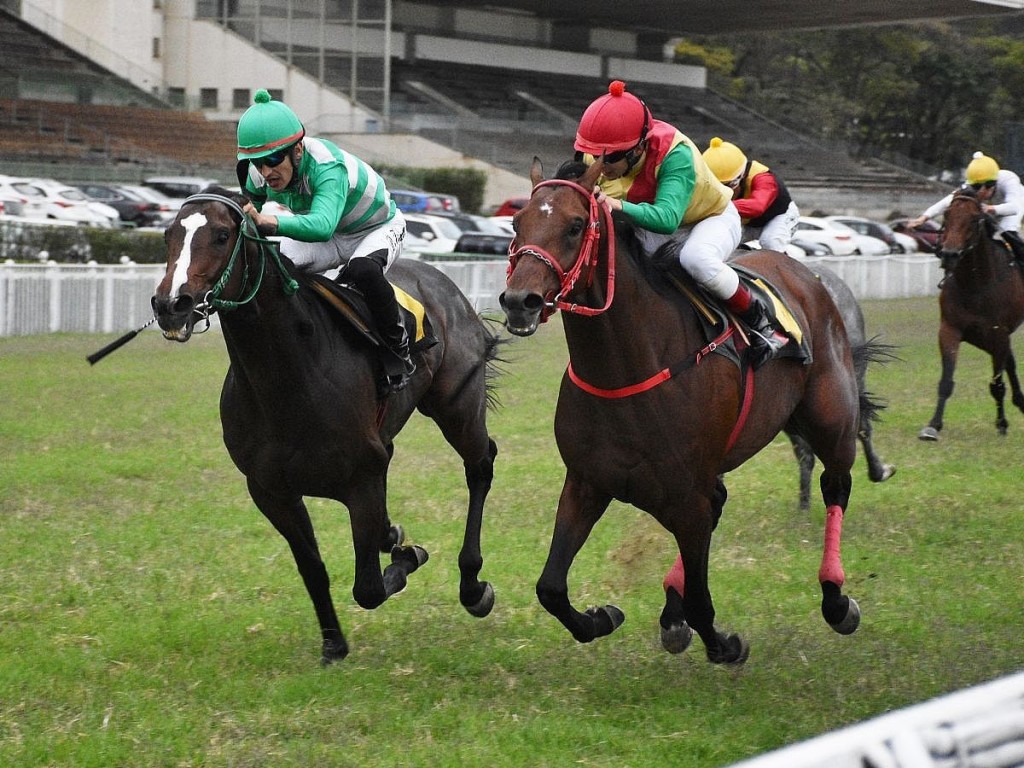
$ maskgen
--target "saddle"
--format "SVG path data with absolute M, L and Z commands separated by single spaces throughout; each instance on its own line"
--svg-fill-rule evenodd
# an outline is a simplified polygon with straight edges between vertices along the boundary
M 731 325 L 737 330 L 724 344 L 718 344 L 713 351 L 726 357 L 742 368 L 743 353 L 750 345 L 746 330 L 741 322 L 723 307 L 720 301 L 699 286 L 676 262 L 666 272 L 668 279 L 691 305 L 700 321 L 705 341 L 710 342 L 717 338 Z M 792 358 L 808 364 L 814 359 L 802 329 L 778 290 L 764 277 L 743 266 L 732 263 L 732 267 L 752 293 L 768 307 L 774 323 L 791 339 L 777 354 L 775 358 Z
M 374 325 L 371 312 L 362 293 L 351 284 L 339 283 L 320 274 L 310 274 L 310 285 L 315 293 L 350 326 L 356 330 L 377 352 L 378 361 L 383 369 L 385 378 L 395 366 L 397 358 Z M 422 303 L 395 284 L 391 283 L 399 306 L 410 342 L 410 354 L 425 351 L 439 343 Z

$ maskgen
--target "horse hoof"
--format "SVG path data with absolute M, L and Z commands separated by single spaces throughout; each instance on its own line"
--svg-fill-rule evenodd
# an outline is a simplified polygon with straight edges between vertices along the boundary
M 925 441 L 937 441 L 939 438 L 939 432 L 934 427 L 928 426 L 921 430 L 918 436 L 919 439 Z
M 683 652 L 690 646 L 693 636 L 693 630 L 685 621 L 679 624 L 675 624 L 667 628 L 661 626 L 661 644 L 666 651 L 672 654 L 678 654 Z
M 750 644 L 736 633 L 725 636 L 720 635 L 720 641 L 721 649 L 715 653 L 708 651 L 707 655 L 710 662 L 725 665 L 739 665 L 744 663 L 749 656 Z
M 321 666 L 327 667 L 335 661 L 343 660 L 349 654 L 349 649 L 346 641 L 342 638 L 338 640 L 324 640 L 322 647 Z
M 429 558 L 427 551 L 422 547 L 418 545 L 403 547 L 397 546 L 392 549 L 391 556 L 392 563 L 403 563 L 410 567 L 408 572 L 411 573 L 427 562 Z
M 391 548 L 403 546 L 405 540 L 405 535 L 403 527 L 399 524 L 395 524 L 390 527 L 388 542 Z
M 602 637 L 610 634 L 616 629 L 624 623 L 625 618 L 624 613 L 616 606 L 611 604 L 601 607 L 592 607 L 587 609 L 586 614 L 594 621 L 595 629 L 594 637 Z
M 849 635 L 855 632 L 859 625 L 861 616 L 858 604 L 853 598 L 848 598 L 848 607 L 845 617 L 840 621 L 834 624 L 830 624 L 834 631 L 843 635 Z
M 487 616 L 493 608 L 495 600 L 495 594 L 493 588 L 489 582 L 483 582 L 484 586 L 483 594 L 480 600 L 475 604 L 471 606 L 465 606 L 468 613 L 477 618 L 483 618 Z
M 896 467 L 891 464 L 884 464 L 880 473 L 877 477 L 872 477 L 870 478 L 873 482 L 880 483 L 885 481 L 892 477 L 896 472 Z

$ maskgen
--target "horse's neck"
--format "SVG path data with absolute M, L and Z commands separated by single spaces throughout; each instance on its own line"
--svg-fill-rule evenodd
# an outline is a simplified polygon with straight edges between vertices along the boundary
M 954 271 L 955 278 L 962 287 L 978 291 L 1003 278 L 1006 271 L 1009 255 L 998 241 L 993 240 L 989 233 L 985 232 L 971 253 L 960 257 Z
M 664 359 L 675 348 L 683 349 L 693 345 L 699 332 L 695 323 L 688 323 L 682 319 L 677 305 L 656 291 L 620 241 L 613 302 L 606 312 L 590 317 L 563 311 L 563 321 L 570 358 L 575 371 L 595 386 L 619 387 L 639 377 L 643 378 L 676 361 Z M 595 277 L 593 285 L 583 303 L 592 306 L 603 306 L 606 271 L 602 268 Z

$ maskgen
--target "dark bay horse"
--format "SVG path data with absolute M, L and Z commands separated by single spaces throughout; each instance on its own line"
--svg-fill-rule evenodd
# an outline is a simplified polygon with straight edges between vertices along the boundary
M 865 392 L 867 370 L 870 362 L 894 356 L 890 347 L 867 337 L 863 311 L 852 290 L 835 272 L 819 265 L 812 265 L 811 269 L 828 291 L 843 319 L 849 341 L 854 353 L 854 363 L 857 374 L 859 391 Z M 868 477 L 873 482 L 884 482 L 896 473 L 895 465 L 882 461 L 873 444 L 873 423 L 876 411 L 866 411 L 861 412 L 858 435 L 867 464 Z M 810 506 L 810 488 L 815 459 L 814 454 L 807 442 L 797 434 L 789 434 L 800 469 L 799 509 L 807 511 Z
M 323 663 L 344 658 L 349 650 L 332 601 L 328 577 L 303 496 L 334 499 L 348 507 L 355 557 L 353 597 L 362 608 L 373 609 L 405 587 L 407 576 L 427 560 L 424 548 L 404 545 L 404 531 L 390 521 L 386 505 L 386 477 L 396 435 L 416 409 L 433 419 L 463 461 L 470 500 L 460 559 L 460 602 L 473 616 L 485 617 L 494 605 L 492 585 L 477 578 L 482 567 L 480 539 L 484 502 L 491 485 L 496 446 L 487 433 L 486 412 L 492 400 L 489 385 L 499 342 L 450 279 L 425 263 L 399 260 L 388 272 L 389 279 L 423 303 L 439 343 L 415 356 L 417 370 L 407 388 L 382 400 L 378 399 L 376 363 L 368 343 L 312 292 L 307 279 L 262 238 L 240 208 L 245 199 L 216 187 L 187 199 L 166 234 L 167 271 L 151 300 L 164 337 L 184 343 L 191 337 L 195 324 L 217 310 L 230 362 L 219 402 L 224 441 L 234 463 L 245 477 L 252 500 L 289 545 L 320 622 Z M 389 553 L 391 562 L 381 571 L 380 552 Z
M 876 406 L 861 394 L 844 323 L 826 289 L 808 268 L 783 254 L 760 250 L 735 260 L 764 276 L 780 290 L 804 332 L 814 362 L 777 358 L 753 373 L 712 350 L 734 331 L 731 327 L 711 344 L 704 336 L 695 310 L 637 248 L 633 235 L 613 222 L 591 193 L 603 166 L 597 161 L 577 178 L 543 179 L 539 160 L 530 168 L 534 190 L 529 202 L 517 215 L 507 288 L 501 299 L 510 332 L 527 337 L 554 311 L 561 308 L 570 361 L 560 389 L 555 416 L 555 437 L 566 471 L 548 556 L 536 588 L 540 603 L 582 643 L 612 633 L 625 618 L 613 604 L 578 611 L 569 600 L 567 578 L 572 562 L 613 498 L 630 503 L 654 516 L 674 537 L 683 567 L 676 582 L 666 589 L 666 602 L 660 619 L 663 645 L 672 652 L 684 649 L 692 628 L 700 635 L 712 663 L 741 663 L 750 649 L 743 638 L 717 630 L 708 577 L 709 544 L 727 494 L 721 476 L 755 455 L 785 427 L 802 436 L 822 462 L 821 489 L 826 508 L 825 543 L 819 574 L 824 619 L 839 633 L 850 634 L 859 624 L 859 608 L 841 589 L 845 578 L 840 555 L 842 519 L 849 503 L 860 413 Z
M 945 406 L 954 389 L 954 375 L 960 343 L 964 341 L 989 354 L 992 364 L 992 376 L 988 388 L 996 404 L 996 427 L 1000 435 L 1005 435 L 1008 427 L 1004 406 L 1006 388 L 1002 378 L 1005 371 L 1010 383 L 1012 403 L 1024 412 L 1024 399 L 1017 373 L 1010 337 L 1024 319 L 1024 280 L 1008 246 L 997 237 L 998 227 L 994 219 L 984 212 L 981 203 L 970 188 L 963 188 L 955 193 L 945 216 L 938 254 L 947 273 L 941 285 L 939 301 L 941 317 L 938 338 L 942 368 L 936 408 L 929 424 L 918 433 L 921 440 L 936 441 L 942 428 Z

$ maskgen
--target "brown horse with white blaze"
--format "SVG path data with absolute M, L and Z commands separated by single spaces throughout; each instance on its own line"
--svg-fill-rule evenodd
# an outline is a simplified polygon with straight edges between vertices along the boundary
M 575 557 L 614 498 L 650 513 L 675 538 L 682 568 L 666 589 L 666 603 L 660 619 L 664 647 L 676 653 L 688 644 L 692 629 L 700 635 L 712 663 L 738 663 L 747 659 L 748 645 L 740 636 L 718 631 L 708 578 L 709 545 L 727 494 L 721 477 L 756 454 L 785 427 L 801 435 L 824 465 L 820 485 L 826 509 L 825 544 L 819 575 L 824 619 L 839 633 L 852 633 L 860 623 L 857 603 L 841 592 L 845 577 L 840 556 L 841 526 L 850 498 L 860 410 L 875 407 L 861 392 L 843 321 L 824 286 L 806 267 L 779 253 L 763 251 L 740 256 L 734 261 L 759 273 L 778 289 L 804 332 L 813 360 L 776 359 L 753 371 L 711 350 L 693 307 L 639 249 L 631 232 L 597 203 L 592 192 L 602 168 L 597 161 L 576 178 L 543 179 L 539 160 L 530 169 L 534 188 L 530 201 L 514 219 L 516 232 L 502 305 L 510 332 L 527 337 L 556 309 L 561 309 L 570 362 L 562 381 L 555 416 L 555 436 L 566 470 L 547 561 L 536 587 L 540 603 L 582 643 L 613 632 L 625 618 L 613 604 L 579 611 L 570 602 L 566 577 Z M 716 342 L 724 342 L 733 332 L 732 325 Z

